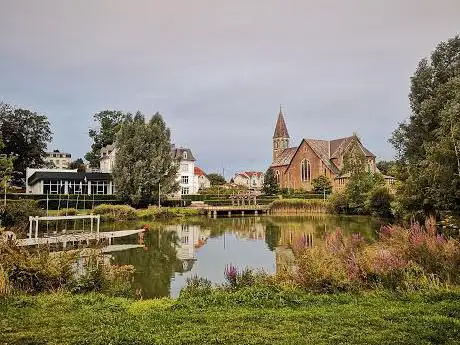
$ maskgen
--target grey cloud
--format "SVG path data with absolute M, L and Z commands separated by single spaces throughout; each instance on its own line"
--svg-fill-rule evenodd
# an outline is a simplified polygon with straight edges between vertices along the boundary
M 295 145 L 302 137 L 339 137 L 357 131 L 368 145 L 379 157 L 390 158 L 394 152 L 386 141 L 397 124 L 409 115 L 408 102 L 409 78 L 421 58 L 428 55 L 438 42 L 458 34 L 459 0 L 424 1 L 312 0 L 261 0 L 224 2 L 211 0 L 179 1 L 140 0 L 134 1 L 112 0 L 85 1 L 17 0 L 0 3 L 0 99 L 46 113 L 52 122 L 55 138 L 52 147 L 72 152 L 75 157 L 83 156 L 90 144 L 86 132 L 92 124 L 91 117 L 95 112 L 108 108 L 134 112 L 138 109 L 148 114 L 161 111 L 172 130 L 173 138 L 178 144 L 191 147 L 205 170 L 265 169 L 271 161 L 271 138 L 279 104 L 285 104 L 287 124 Z

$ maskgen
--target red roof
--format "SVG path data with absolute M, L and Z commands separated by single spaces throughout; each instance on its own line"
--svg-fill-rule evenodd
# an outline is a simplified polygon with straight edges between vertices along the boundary
M 206 176 L 206 175 L 203 170 L 202 171 L 199 167 L 195 166 L 194 170 L 194 174 L 200 176 Z
M 235 175 L 239 175 L 246 178 L 251 178 L 252 176 L 261 177 L 264 175 L 262 172 L 247 171 L 247 172 L 238 173 Z

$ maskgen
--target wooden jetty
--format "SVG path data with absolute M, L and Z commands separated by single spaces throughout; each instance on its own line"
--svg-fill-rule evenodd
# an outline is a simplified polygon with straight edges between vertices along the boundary
M 95 241 L 106 240 L 111 244 L 112 239 L 117 238 L 140 234 L 140 233 L 144 233 L 145 229 L 140 229 L 136 230 L 126 230 L 105 232 L 81 233 L 62 234 L 53 236 L 43 237 L 37 237 L 22 239 L 17 239 L 16 242 L 18 246 L 32 246 L 39 245 L 60 244 L 64 244 L 64 248 L 67 243 L 74 243 Z
M 242 215 L 251 214 L 256 215 L 266 213 L 268 213 L 270 209 L 270 205 L 254 205 L 240 205 L 218 206 L 207 206 L 202 209 L 207 213 L 210 218 L 212 216 L 217 217 L 217 215 L 225 215 L 230 216 L 235 215 Z

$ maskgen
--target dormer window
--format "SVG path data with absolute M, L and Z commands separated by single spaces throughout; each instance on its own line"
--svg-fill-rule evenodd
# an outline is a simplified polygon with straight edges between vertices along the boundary
M 183 159 L 187 159 L 187 151 L 184 151 L 183 154 Z

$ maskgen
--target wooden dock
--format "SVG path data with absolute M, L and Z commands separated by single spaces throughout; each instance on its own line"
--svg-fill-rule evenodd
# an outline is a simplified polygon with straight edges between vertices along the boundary
M 240 215 L 251 214 L 256 215 L 264 213 L 268 213 L 270 209 L 270 205 L 230 205 L 226 206 L 207 206 L 202 209 L 207 213 L 208 216 L 226 215 L 229 216 L 235 215 Z
M 117 238 L 135 235 L 142 233 L 146 230 L 144 229 L 137 230 L 126 230 L 106 232 L 90 233 L 80 233 L 64 234 L 53 236 L 34 238 L 20 239 L 16 240 L 17 246 L 32 246 L 39 245 L 60 244 L 84 242 L 104 240 L 109 240 L 110 243 L 113 238 Z

